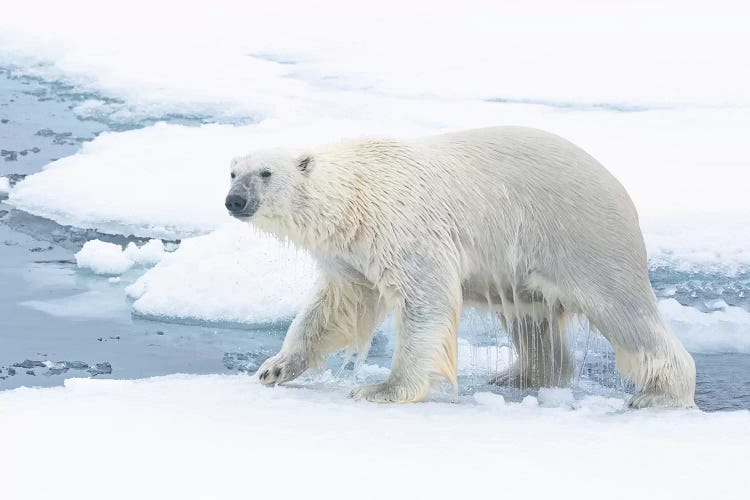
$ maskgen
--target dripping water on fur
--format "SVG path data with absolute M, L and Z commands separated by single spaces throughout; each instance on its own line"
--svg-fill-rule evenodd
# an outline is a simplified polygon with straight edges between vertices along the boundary
M 463 371 L 461 393 L 471 393 L 475 390 L 490 388 L 513 400 L 520 400 L 528 394 L 535 395 L 539 387 L 569 387 L 574 390 L 592 394 L 632 392 L 635 387 L 621 378 L 616 368 L 613 349 L 603 336 L 593 327 L 585 316 L 561 314 L 562 308 L 559 303 L 550 305 L 539 293 L 509 287 L 506 295 L 487 292 L 489 311 L 468 311 L 463 314 L 460 330 L 463 342 L 469 341 L 469 363 L 459 361 L 459 366 L 466 368 L 467 363 L 470 372 Z M 531 310 L 523 311 L 518 306 L 524 302 L 531 305 Z M 467 355 L 465 348 L 459 350 L 459 355 Z M 499 303 L 492 303 L 493 296 L 499 298 Z

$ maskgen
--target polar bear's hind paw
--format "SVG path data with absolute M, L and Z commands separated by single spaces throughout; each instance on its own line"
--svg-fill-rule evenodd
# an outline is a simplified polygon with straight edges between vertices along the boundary
M 665 394 L 646 392 L 640 392 L 631 399 L 628 405 L 631 408 L 637 409 L 648 408 L 695 408 L 696 406 L 691 397 L 686 400 L 682 400 L 675 396 Z
M 366 400 L 371 402 L 384 403 L 397 403 L 414 402 L 419 401 L 425 398 L 428 389 L 422 390 L 412 385 L 400 384 L 386 381 L 385 383 L 360 386 L 350 393 L 350 397 L 356 400 Z

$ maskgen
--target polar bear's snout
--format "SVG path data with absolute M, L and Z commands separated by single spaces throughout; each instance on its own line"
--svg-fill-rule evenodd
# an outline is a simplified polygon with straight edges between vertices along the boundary
M 244 196 L 234 193 L 230 193 L 226 199 L 225 204 L 226 208 L 233 214 L 238 214 L 242 212 L 247 204 L 247 200 Z
M 230 190 L 225 200 L 225 206 L 232 216 L 239 218 L 247 218 L 252 216 L 257 210 L 260 203 L 257 195 L 253 194 L 252 190 L 246 186 L 241 184 L 235 184 Z

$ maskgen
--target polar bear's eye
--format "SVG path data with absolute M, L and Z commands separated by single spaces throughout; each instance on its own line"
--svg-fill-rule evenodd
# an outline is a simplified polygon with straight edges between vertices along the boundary
M 301 159 L 298 165 L 298 167 L 301 172 L 305 172 L 312 158 L 308 156 Z
M 264 178 L 267 178 L 271 176 L 271 172 L 268 170 L 263 170 L 260 172 L 260 176 Z
M 234 172 L 233 171 L 230 175 L 231 179 L 237 178 L 236 177 L 236 173 Z

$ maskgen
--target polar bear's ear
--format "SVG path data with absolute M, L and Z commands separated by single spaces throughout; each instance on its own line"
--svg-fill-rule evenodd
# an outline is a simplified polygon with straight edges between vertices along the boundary
M 312 160 L 312 157 L 309 155 L 304 155 L 302 156 L 301 156 L 298 162 L 298 169 L 302 172 L 303 172 L 307 171 L 308 167 Z

